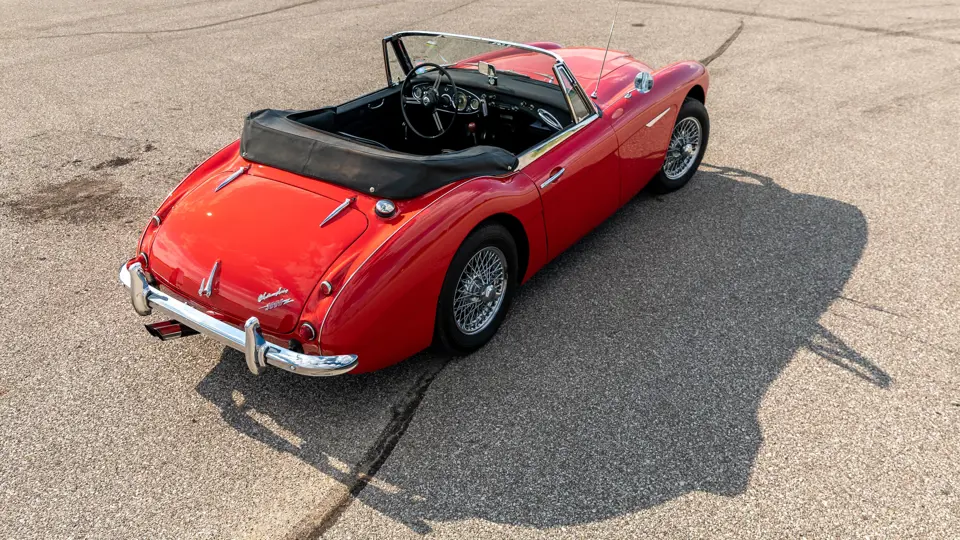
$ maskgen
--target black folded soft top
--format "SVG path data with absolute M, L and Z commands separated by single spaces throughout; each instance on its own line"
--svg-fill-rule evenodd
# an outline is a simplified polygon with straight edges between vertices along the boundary
M 518 161 L 515 155 L 501 148 L 489 146 L 476 146 L 461 151 L 425 156 L 404 153 L 380 148 L 320 130 L 299 122 L 291 117 L 302 116 L 302 112 L 267 109 L 253 112 L 246 118 L 241 140 L 241 155 L 247 160 L 338 185 L 380 197 L 400 199 L 413 198 L 458 180 L 479 176 L 501 175 L 516 169 Z

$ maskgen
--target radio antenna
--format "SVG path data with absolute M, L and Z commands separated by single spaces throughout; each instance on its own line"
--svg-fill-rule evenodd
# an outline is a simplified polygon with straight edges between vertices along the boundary
M 597 93 L 602 76 L 606 58 L 608 53 L 614 29 L 619 7 L 619 1 L 617 1 L 615 9 L 615 14 L 611 26 L 610 33 L 608 37 L 608 42 L 605 50 L 598 77 L 595 89 L 591 96 L 592 99 L 597 99 L 598 95 Z

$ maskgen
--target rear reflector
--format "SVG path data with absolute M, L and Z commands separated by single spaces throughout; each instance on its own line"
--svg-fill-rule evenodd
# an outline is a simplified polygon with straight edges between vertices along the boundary
M 199 333 L 191 328 L 182 324 L 175 320 L 170 320 L 161 322 L 145 325 L 146 330 L 152 335 L 162 340 L 170 340 L 195 335 Z

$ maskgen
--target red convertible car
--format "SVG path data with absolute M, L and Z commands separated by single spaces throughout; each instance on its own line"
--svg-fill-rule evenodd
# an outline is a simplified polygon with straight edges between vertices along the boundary
M 241 137 L 198 166 L 165 199 L 142 233 L 136 256 L 121 267 L 120 276 L 139 315 L 159 311 L 173 320 L 146 325 L 151 334 L 166 340 L 201 333 L 244 352 L 249 369 L 256 375 L 270 365 L 302 375 L 324 376 L 376 370 L 395 363 L 433 345 L 450 354 L 466 354 L 490 340 L 503 321 L 516 287 L 613 213 L 647 184 L 662 192 L 682 187 L 696 172 L 708 141 L 709 123 L 704 104 L 709 74 L 698 62 L 678 62 L 655 71 L 626 53 L 594 48 L 566 48 L 554 43 L 521 44 L 445 33 L 412 31 L 396 33 L 382 40 L 387 86 L 341 105 L 305 111 L 261 110 L 247 116 Z

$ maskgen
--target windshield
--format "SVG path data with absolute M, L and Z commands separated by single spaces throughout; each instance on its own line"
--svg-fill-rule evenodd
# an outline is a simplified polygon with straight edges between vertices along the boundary
M 414 67 L 426 62 L 435 63 L 448 68 L 477 70 L 479 62 L 485 62 L 494 66 L 498 73 L 517 75 L 552 84 L 557 84 L 553 68 L 557 61 L 553 56 L 540 52 L 524 49 L 498 42 L 445 35 L 407 35 L 400 38 L 410 60 Z

